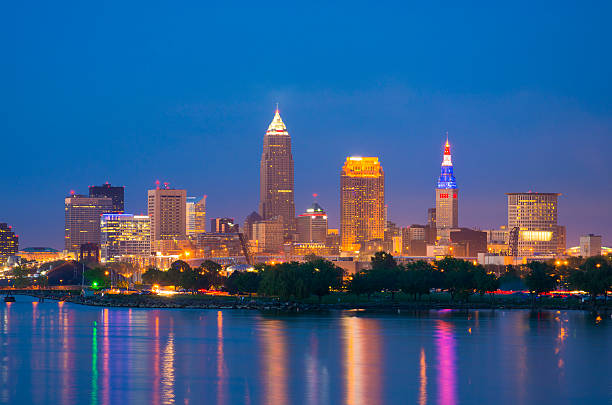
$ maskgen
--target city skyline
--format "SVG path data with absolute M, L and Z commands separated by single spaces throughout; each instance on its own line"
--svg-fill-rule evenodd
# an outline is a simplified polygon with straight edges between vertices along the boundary
M 241 30 L 229 29 L 220 17 L 230 13 L 228 6 L 167 9 L 158 5 L 148 7 L 149 19 L 133 18 L 141 13 L 139 5 L 109 6 L 108 13 L 96 13 L 91 4 L 78 6 L 92 18 L 87 24 L 59 7 L 43 6 L 27 11 L 16 3 L 11 10 L 32 18 L 7 22 L 7 63 L 0 67 L 6 86 L 0 108 L 4 146 L 12 154 L 1 162 L 0 187 L 15 197 L 0 199 L 0 221 L 12 224 L 20 235 L 22 246 L 62 246 L 60 202 L 72 188 L 85 195 L 87 185 L 109 183 L 125 185 L 126 212 L 146 214 L 146 191 L 157 178 L 189 191 L 189 196 L 209 195 L 209 216 L 244 218 L 257 207 L 261 139 L 276 101 L 291 132 L 295 167 L 295 210 L 302 213 L 315 191 L 328 213 L 331 227 L 339 226 L 339 184 L 334 172 L 347 155 L 378 156 L 385 166 L 389 218 L 398 224 L 425 223 L 424 212 L 433 206 L 431 187 L 439 172 L 439 151 L 448 130 L 461 183 L 461 225 L 489 229 L 504 224 L 507 192 L 559 192 L 559 222 L 567 226 L 568 246 L 577 245 L 579 235 L 591 233 L 604 235 L 604 244 L 609 244 L 612 218 L 607 212 L 612 191 L 600 184 L 610 184 L 612 173 L 607 163 L 607 139 L 612 132 L 612 93 L 607 73 L 612 69 L 612 57 L 600 49 L 611 32 L 605 18 L 612 5 L 582 6 L 567 4 L 556 5 L 554 20 L 545 6 L 521 3 L 493 12 L 494 5 L 471 7 L 457 20 L 458 9 L 397 5 L 394 14 L 351 4 L 351 18 L 346 18 L 346 4 L 328 5 L 324 14 L 303 14 L 296 8 L 251 5 L 240 20 Z M 261 20 L 282 23 L 282 37 L 260 29 Z M 269 64 L 270 49 L 278 50 L 283 63 Z M 327 30 L 301 29 L 319 21 Z M 367 29 L 357 29 L 350 21 L 367 21 Z M 167 21 L 167 29 L 155 30 L 157 19 Z M 249 47 L 227 46 L 242 44 L 247 36 Z
M 452 163 L 450 163 L 450 158 L 448 132 L 446 132 L 445 135 L 446 139 L 443 145 L 443 159 L 442 168 L 444 169 L 446 161 L 450 166 L 452 172 Z M 275 125 L 281 125 L 285 128 L 284 124 L 280 118 L 279 112 L 278 102 L 274 114 L 275 112 L 275 117 L 272 122 L 269 126 L 268 131 L 269 133 L 271 127 Z M 427 217 L 426 219 L 427 213 L 423 213 L 423 220 L 419 221 L 415 221 L 408 223 L 403 223 L 400 221 L 399 223 L 402 227 L 420 223 L 426 223 Z M 171 190 L 177 189 L 175 190 L 186 189 L 188 196 L 191 192 L 192 194 L 191 190 L 177 185 L 174 186 L 167 182 L 163 184 Z M 330 226 L 340 227 L 340 218 L 330 218 Z M 471 227 L 475 229 L 486 229 L 486 226 L 482 226 L 471 224 L 464 224 L 464 226 Z M 507 224 L 502 217 L 502 221 L 498 224 L 490 226 L 491 229 L 501 225 L 507 225 Z M 338 187 L 338 203 L 340 203 L 340 187 Z M 436 199 L 435 196 L 431 205 L 436 206 Z M 102 186 L 109 186 L 110 182 L 106 181 Z M 73 194 L 78 193 L 71 189 L 69 196 Z M 155 185 L 159 186 L 160 182 L 159 180 L 155 180 Z M 569 240 L 567 247 L 574 246 Z M 393 221 L 394 217 L 390 215 L 388 219 Z M 56 247 L 52 244 L 48 244 L 44 246 Z M 146 207 L 143 214 L 142 212 L 140 215 L 146 215 Z M 606 239 L 606 233 L 603 234 L 604 242 Z M 534 192 L 538 193 L 539 191 L 529 190 L 528 192 Z M 126 200 L 125 204 L 127 205 L 131 202 Z M 576 239 L 579 239 L 581 235 L 576 235 Z M 441 179 L 438 179 L 438 187 L 440 187 L 439 183 Z M 295 204 L 301 204 L 301 200 Z M 90 190 L 93 186 L 88 186 Z M 437 196 L 439 190 L 435 192 Z M 22 244 L 21 246 L 23 247 L 27 246 Z M 214 196 L 214 192 L 210 193 Z M 242 223 L 241 219 L 238 223 Z M 23 239 L 27 241 L 27 237 Z M 563 192 L 558 194 L 563 195 Z M 286 134 L 286 129 L 284 129 L 284 130 Z M 389 205 L 388 201 L 386 205 Z M 391 206 L 391 212 L 393 209 Z M 139 215 L 132 212 L 135 215 Z M 276 123 L 277 121 L 281 124 Z M 30 244 L 29 246 L 34 246 Z M 560 205 L 562 206 L 562 202 Z

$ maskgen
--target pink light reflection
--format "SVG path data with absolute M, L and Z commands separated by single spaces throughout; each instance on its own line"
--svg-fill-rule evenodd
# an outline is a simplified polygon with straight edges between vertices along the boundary
M 455 339 L 451 323 L 441 320 L 437 320 L 436 345 L 438 353 L 437 376 L 438 374 L 438 403 L 441 405 L 455 405 L 457 402 L 456 385 L 456 362 Z

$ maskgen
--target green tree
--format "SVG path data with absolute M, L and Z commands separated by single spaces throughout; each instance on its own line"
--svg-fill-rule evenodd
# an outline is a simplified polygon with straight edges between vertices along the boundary
M 439 271 L 443 273 L 443 283 L 444 287 L 450 294 L 453 301 L 456 297 L 467 301 L 476 288 L 476 284 L 474 274 L 474 266 L 472 262 L 450 257 L 443 258 L 435 263 Z
M 405 293 L 409 295 L 413 295 L 415 300 L 425 294 L 429 294 L 431 289 L 436 285 L 436 275 L 431 265 L 425 261 L 419 260 L 419 261 L 411 263 L 405 266 L 405 270 L 400 273 L 399 280 L 400 289 Z
M 210 260 L 205 260 L 200 266 L 198 270 L 200 275 L 202 275 L 202 279 L 199 279 L 200 288 L 210 289 L 212 287 L 219 288 L 223 286 L 226 278 L 220 274 L 223 268 L 220 264 Z
M 30 276 L 30 271 L 24 267 L 18 266 L 11 269 L 9 274 L 13 277 L 12 284 L 14 288 L 24 288 L 29 286 L 32 284 L 32 280 Z
M 372 292 L 370 284 L 368 280 L 368 272 L 364 271 L 360 271 L 352 275 L 347 283 L 347 290 L 351 293 L 357 295 L 358 297 L 362 294 L 367 294 L 368 299 Z
M 309 272 L 310 283 L 309 288 L 310 292 L 318 297 L 319 303 L 321 303 L 323 296 L 330 294 L 332 289 L 340 289 L 342 285 L 344 271 L 329 261 L 322 259 L 318 259 L 316 260 L 307 262 L 300 265 L 302 272 Z
M 523 278 L 525 284 L 532 295 L 532 304 L 535 308 L 536 297 L 544 293 L 550 292 L 556 287 L 557 279 L 553 272 L 554 269 L 548 263 L 537 261 L 528 263 L 527 267 L 528 271 Z
M 476 289 L 482 298 L 488 291 L 491 296 L 492 301 L 494 296 L 494 291 L 498 289 L 500 285 L 500 281 L 499 280 L 494 273 L 487 272 L 485 268 L 481 266 L 476 266 L 474 271 L 475 283 Z
M 85 270 L 84 277 L 87 283 L 94 288 L 105 288 L 110 287 L 110 272 L 102 267 L 94 267 L 96 268 L 87 269 Z
M 596 256 L 586 259 L 579 269 L 570 273 L 569 278 L 569 284 L 574 288 L 588 292 L 591 297 L 592 304 L 596 306 L 596 297 L 603 294 L 607 303 L 607 291 L 612 289 L 612 266 L 608 260 L 601 256 Z
M 143 283 L 152 285 L 155 284 L 161 285 L 165 285 L 165 272 L 162 271 L 154 267 L 149 267 L 142 275 L 142 279 Z
M 373 291 L 381 291 L 383 290 L 391 293 L 391 299 L 394 300 L 394 295 L 400 288 L 400 278 L 401 270 L 392 255 L 386 252 L 376 252 L 374 256 L 371 259 L 371 270 L 369 270 L 368 280 L 372 285 Z
M 225 281 L 225 287 L 228 292 L 232 294 L 243 294 L 248 293 L 250 297 L 250 295 L 258 291 L 259 286 L 261 279 L 261 275 L 259 272 L 247 271 L 242 272 L 240 271 L 234 271 Z
M 504 272 L 501 275 L 499 279 L 500 283 L 500 287 L 502 290 L 517 291 L 521 291 L 526 288 L 524 283 L 521 277 L 519 272 L 516 267 L 511 265 L 507 265 Z

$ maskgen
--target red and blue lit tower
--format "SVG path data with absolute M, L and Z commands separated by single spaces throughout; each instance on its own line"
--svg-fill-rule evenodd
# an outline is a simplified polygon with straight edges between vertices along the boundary
M 453 167 L 449 142 L 447 138 L 444 148 L 444 153 L 441 168 L 441 173 L 437 183 L 436 194 L 436 217 L 437 239 L 441 242 L 450 242 L 450 229 L 458 227 L 458 190 L 456 180 L 453 171 Z

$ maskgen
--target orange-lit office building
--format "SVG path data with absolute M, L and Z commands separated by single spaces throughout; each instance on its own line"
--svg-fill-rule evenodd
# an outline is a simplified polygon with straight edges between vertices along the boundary
M 384 213 L 385 196 L 384 191 L 384 173 L 378 157 L 348 157 L 343 165 L 341 173 L 341 250 L 345 252 L 358 252 L 365 243 L 374 240 L 383 240 L 385 224 Z

